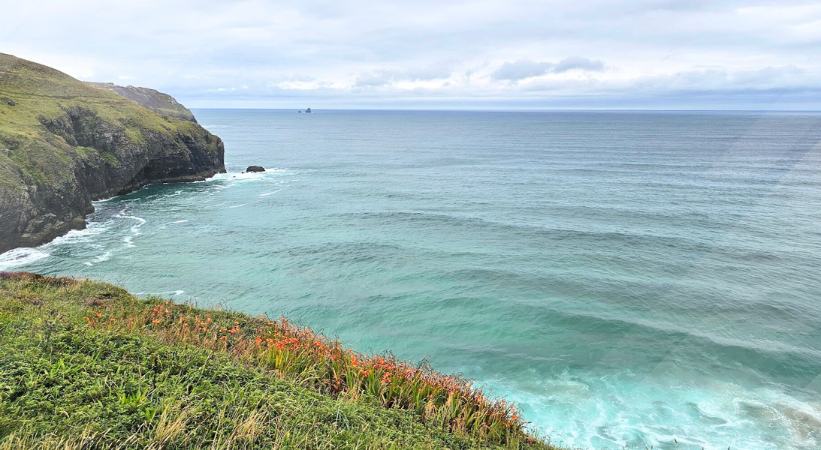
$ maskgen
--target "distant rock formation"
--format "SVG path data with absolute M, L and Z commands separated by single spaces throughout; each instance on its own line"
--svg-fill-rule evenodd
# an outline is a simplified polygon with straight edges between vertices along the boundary
M 92 201 L 132 191 L 150 183 L 202 180 L 224 170 L 224 148 L 221 139 L 196 124 L 190 112 L 168 95 L 144 88 L 119 88 L 112 85 L 89 85 L 54 69 L 9 55 L 0 53 L 0 148 L 0 253 L 15 247 L 40 245 L 70 230 L 85 227 L 85 216 L 93 210 Z
M 246 172 L 252 173 L 255 172 L 265 172 L 265 168 L 261 166 L 256 165 L 252 165 L 247 167 Z

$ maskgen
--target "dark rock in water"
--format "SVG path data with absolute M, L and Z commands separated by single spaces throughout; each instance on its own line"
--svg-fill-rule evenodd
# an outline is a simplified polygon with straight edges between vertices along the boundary
M 93 210 L 92 201 L 130 192 L 150 183 L 202 180 L 224 170 L 224 147 L 220 138 L 210 133 L 180 111 L 176 115 L 168 112 L 172 97 L 157 93 L 156 99 L 165 99 L 165 105 L 143 104 L 114 89 L 104 89 L 84 83 L 49 67 L 0 53 L 0 92 L 11 91 L 21 93 L 15 100 L 0 98 L 0 117 L 7 117 L 12 127 L 0 127 L 0 253 L 15 247 L 39 245 L 71 230 L 85 228 L 85 216 Z
M 265 168 L 261 166 L 253 165 L 247 167 L 246 172 L 265 172 Z

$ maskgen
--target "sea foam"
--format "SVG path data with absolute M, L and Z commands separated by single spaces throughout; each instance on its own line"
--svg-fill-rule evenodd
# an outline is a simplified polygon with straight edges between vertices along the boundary
M 48 257 L 50 256 L 50 254 L 36 248 L 16 248 L 0 254 L 0 270 L 8 270 L 23 266 Z

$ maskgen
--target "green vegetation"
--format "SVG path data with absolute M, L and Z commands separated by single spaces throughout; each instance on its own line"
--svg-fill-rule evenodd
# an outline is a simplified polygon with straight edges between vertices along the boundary
M 61 115 L 66 108 L 81 107 L 92 110 L 105 121 L 158 132 L 170 131 L 189 126 L 190 122 L 160 115 L 110 90 L 97 87 L 82 82 L 54 69 L 9 55 L 0 53 L 0 99 L 8 99 L 12 102 L 0 101 L 0 133 L 9 136 L 38 138 L 43 130 L 39 120 L 40 116 L 49 118 Z
M 158 299 L 141 300 L 112 285 L 82 280 L 4 273 L 0 275 L 0 448 L 431 448 L 554 448 L 526 434 L 514 409 L 503 403 L 488 400 L 462 380 L 380 356 L 366 357 L 284 320 L 275 321 L 229 312 L 203 310 Z
M 130 140 L 137 144 L 144 142 L 146 132 L 192 134 L 199 126 L 194 122 L 159 114 L 124 97 L 111 90 L 84 83 L 54 69 L 9 55 L 0 53 L 0 148 L 5 147 L 5 152 L 0 151 L 0 164 L 5 157 L 20 165 L 37 177 L 57 175 L 62 172 L 49 165 L 43 167 L 40 163 L 46 158 L 39 155 L 31 156 L 32 148 L 43 147 L 46 142 L 48 156 L 61 159 L 59 165 L 65 166 L 68 159 L 76 152 L 76 148 L 65 143 L 51 135 L 42 127 L 41 118 L 54 118 L 62 116 L 68 108 L 78 107 L 90 110 L 104 122 L 121 126 Z M 0 181 L 6 178 L 0 172 Z

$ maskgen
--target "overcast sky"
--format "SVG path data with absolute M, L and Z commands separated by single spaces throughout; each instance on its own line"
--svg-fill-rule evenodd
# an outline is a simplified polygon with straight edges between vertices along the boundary
M 39 1 L 1 0 L 0 51 L 52 66 L 80 79 L 146 86 L 168 92 L 191 107 L 536 109 L 547 108 L 651 108 L 804 109 L 821 110 L 821 1 L 590 0 L 566 2 L 544 0 L 428 1 L 329 0 L 273 1 L 255 0 Z

